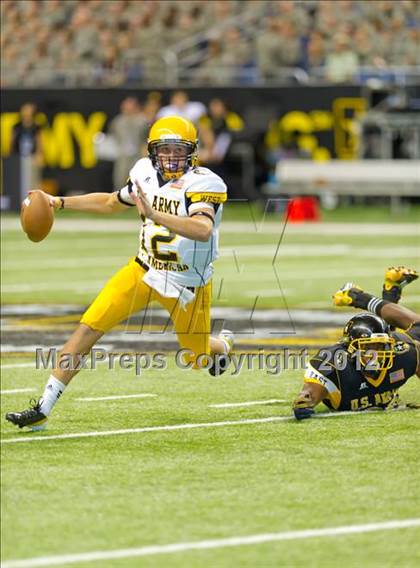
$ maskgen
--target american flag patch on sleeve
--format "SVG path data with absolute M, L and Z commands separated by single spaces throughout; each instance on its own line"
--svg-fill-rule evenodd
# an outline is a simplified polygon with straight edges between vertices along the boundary
M 390 383 L 394 383 L 405 379 L 404 369 L 400 369 L 391 373 L 390 373 L 389 377 Z

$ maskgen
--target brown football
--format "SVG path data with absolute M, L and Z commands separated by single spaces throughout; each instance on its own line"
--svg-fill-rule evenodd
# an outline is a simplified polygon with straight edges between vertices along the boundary
M 54 221 L 54 217 L 53 208 L 50 206 L 48 196 L 41 191 L 38 190 L 31 193 L 23 202 L 21 208 L 21 224 L 24 231 L 30 240 L 34 242 L 42 241 L 49 233 Z

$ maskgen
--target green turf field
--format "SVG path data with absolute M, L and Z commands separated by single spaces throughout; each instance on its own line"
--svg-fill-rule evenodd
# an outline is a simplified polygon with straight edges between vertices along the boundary
M 355 225 L 346 230 L 346 224 L 330 226 L 327 233 L 316 231 L 310 225 L 300 226 L 288 225 L 280 245 L 282 222 L 262 221 L 256 217 L 257 223 L 242 221 L 237 230 L 234 222 L 222 224 L 221 239 L 222 255 L 215 264 L 214 305 L 252 307 L 256 301 L 256 307 L 329 309 L 331 294 L 346 281 L 355 281 L 371 292 L 379 294 L 384 271 L 387 266 L 403 264 L 416 268 L 420 267 L 420 229 L 403 230 L 407 224 L 379 225 L 377 233 L 373 224 L 364 224 L 364 232 Z M 2 281 L 3 303 L 49 303 L 88 304 L 111 275 L 137 253 L 138 240 L 133 220 L 128 220 L 132 229 L 124 229 L 124 221 L 101 217 L 102 231 L 94 231 L 96 220 L 83 220 L 94 228 L 88 232 L 78 229 L 78 219 L 69 220 L 75 225 L 73 230 L 59 231 L 60 221 L 46 240 L 40 243 L 31 243 L 18 228 L 3 230 L 2 249 Z M 416 309 L 420 309 L 420 285 L 416 283 L 407 289 L 404 297 L 407 304 Z
M 418 518 L 418 410 L 333 417 L 297 423 L 291 420 L 121 434 L 109 436 L 8 443 L 2 446 L 2 539 L 4 560 L 124 549 L 298 530 L 328 528 Z M 171 362 L 167 372 L 151 371 L 139 378 L 127 371 L 83 371 L 59 401 L 47 431 L 40 436 L 186 424 L 196 424 L 290 416 L 290 401 L 300 386 L 301 373 L 297 371 L 274 377 L 246 370 L 236 379 L 227 374 L 215 381 L 204 372 L 182 372 Z M 74 566 L 129 567 L 284 567 L 307 566 L 350 567 L 419 566 L 419 528 L 411 528 L 210 549 L 174 552 L 159 555 L 78 563 Z M 33 388 L 35 396 L 44 384 L 46 371 L 3 367 L 1 389 Z M 2 413 L 25 406 L 30 392 L 2 395 Z M 77 398 L 134 394 L 147 392 L 158 396 L 138 399 L 85 402 Z M 277 399 L 288 401 L 265 406 L 210 408 L 210 404 L 268 400 Z M 403 401 L 419 400 L 419 385 L 414 378 L 401 390 Z M 30 439 L 33 434 L 25 434 L 2 422 L 2 440 Z M 19 364 L 19 360 L 5 358 L 3 364 Z
M 291 371 L 274 378 L 261 371 L 244 371 L 237 377 L 210 379 L 207 373 L 180 371 L 171 360 L 168 371 L 149 371 L 139 378 L 131 371 L 109 371 L 102 365 L 96 372 L 82 371 L 57 405 L 46 433 L 22 434 L 2 420 L 2 556 L 5 568 L 66 565 L 112 567 L 196 568 L 265 567 L 412 567 L 420 565 L 419 527 L 384 530 L 336 535 L 335 528 L 419 518 L 418 410 L 336 416 L 297 423 L 290 416 L 291 401 L 300 388 L 302 371 Z M 379 295 L 385 268 L 394 263 L 420 269 L 420 231 L 412 214 L 394 222 L 379 210 L 372 225 L 362 210 L 326 220 L 325 226 L 288 225 L 279 246 L 282 224 L 272 215 L 261 220 L 256 209 L 241 208 L 227 213 L 220 240 L 222 254 L 215 266 L 214 304 L 223 307 L 299 308 L 316 311 L 331 308 L 330 295 L 348 279 Z M 22 306 L 26 304 L 88 304 L 111 275 L 138 251 L 135 216 L 131 210 L 125 219 L 63 214 L 46 240 L 38 244 L 29 242 L 14 220 L 7 218 L 2 231 L 2 302 Z M 16 355 L 2 357 L 2 413 L 26 408 L 29 397 L 41 394 L 48 372 L 34 371 L 27 357 Z M 197 551 L 182 546 L 163 553 L 163 545 L 249 537 L 257 537 L 253 544 L 235 541 L 238 546 L 213 543 Z M 403 291 L 405 305 L 420 310 L 420 284 L 416 282 Z M 401 391 L 403 402 L 420 401 L 419 382 L 412 378 Z M 328 535 L 279 541 L 284 532 L 327 529 Z M 89 402 L 77 398 L 146 394 L 157 396 Z M 80 433 L 149 428 L 156 429 L 102 436 L 76 437 Z M 273 400 L 281 400 L 273 404 L 216 408 L 208 405 Z M 65 558 L 61 556 L 95 552 L 104 553 L 88 563 L 88 556 Z M 110 551 L 129 550 L 125 559 L 110 559 Z M 8 562 L 57 555 L 56 561 Z M 74 325 L 75 314 L 62 318 L 61 325 Z M 40 322 L 34 317 L 26 322 L 35 332 Z M 258 543 L 268 533 L 275 534 L 270 542 Z M 3 392 L 16 389 L 35 389 L 16 393 Z M 49 342 L 57 331 L 47 329 Z M 132 549 L 139 549 L 143 556 L 135 557 Z M 46 336 L 41 324 L 39 341 Z M 15 335 L 17 326 L 11 344 L 20 345 Z M 36 440 L 49 435 L 57 439 Z

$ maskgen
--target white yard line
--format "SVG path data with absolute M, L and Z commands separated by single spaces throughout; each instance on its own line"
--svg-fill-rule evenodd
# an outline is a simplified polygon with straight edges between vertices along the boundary
M 59 268 L 70 269 L 86 267 L 90 268 L 103 266 L 108 268 L 113 264 L 120 263 L 122 265 L 127 263 L 127 257 L 108 257 L 104 259 L 96 257 L 89 257 L 51 260 L 42 262 L 42 267 L 44 270 L 48 268 L 57 269 Z M 21 261 L 11 261 L 5 260 L 2 264 L 2 270 L 27 271 L 30 269 L 39 269 L 39 261 L 34 262 L 26 261 L 23 265 Z
M 415 223 L 351 223 L 347 222 L 331 223 L 320 223 L 288 224 L 286 231 L 291 234 L 350 235 L 386 235 L 411 236 L 419 233 L 419 225 Z M 79 219 L 70 219 L 62 218 L 56 220 L 54 226 L 54 232 L 102 232 L 107 234 L 114 233 L 135 233 L 139 231 L 140 222 L 131 219 L 123 220 Z M 250 217 L 249 221 L 224 221 L 221 226 L 222 233 L 249 233 L 253 231 L 257 233 L 280 233 L 284 225 L 283 221 L 280 216 L 278 221 L 268 221 L 258 217 L 254 222 Z M 19 216 L 3 218 L 2 223 L 2 232 L 13 230 L 21 231 Z M 49 242 L 49 247 L 53 246 Z
M 36 389 L 32 388 L 19 388 L 15 389 L 1 390 L 0 393 L 2 395 L 8 394 L 23 393 L 32 392 Z
M 413 246 L 386 248 L 382 250 L 377 248 L 360 248 L 347 244 L 312 245 L 308 244 L 283 244 L 277 249 L 277 243 L 272 244 L 254 245 L 239 245 L 225 246 L 220 248 L 220 258 L 226 257 L 231 258 L 234 254 L 238 255 L 239 261 L 244 257 L 273 258 L 276 256 L 280 257 L 293 257 L 334 256 L 351 255 L 352 257 L 373 258 L 382 257 L 386 258 L 399 257 L 410 257 L 417 258 L 419 255 L 419 250 L 417 246 Z
M 338 537 L 348 535 L 412 528 L 420 526 L 420 518 L 414 518 L 374 523 L 302 530 L 271 533 L 266 533 L 217 539 L 212 539 L 193 542 L 183 542 L 164 545 L 156 545 L 133 548 L 102 551 L 95 551 L 83 553 L 52 556 L 38 557 L 19 560 L 10 560 L 2 563 L 3 568 L 34 568 L 46 566 L 57 566 L 87 562 L 94 562 L 118 559 L 187 552 L 195 550 L 204 550 L 264 544 L 272 542 L 276 542 L 307 539 L 311 538 Z
M 77 398 L 74 400 L 79 401 L 89 402 L 102 401 L 116 400 L 123 399 L 144 398 L 153 397 L 157 397 L 157 394 L 145 393 L 139 394 L 121 395 L 115 396 L 95 397 Z
M 22 437 L 1 440 L 1 444 L 17 443 L 37 441 L 57 440 L 66 439 L 77 439 L 91 437 L 104 437 L 118 435 L 141 433 L 160 431 L 173 431 L 189 429 L 207 428 L 239 425 L 248 424 L 254 424 L 279 421 L 291 419 L 288 417 L 280 417 L 276 416 L 267 418 L 216 422 L 202 423 L 192 423 L 172 425 L 154 426 L 137 428 L 103 431 L 96 431 L 75 433 L 40 436 L 23 435 Z
M 32 284 L 17 284 L 19 283 L 1 285 L 1 289 L 4 293 L 9 292 L 23 293 L 33 291 L 48 291 L 53 288 L 56 290 L 75 290 L 79 292 L 88 292 L 96 290 L 103 286 L 106 280 L 105 276 L 103 281 L 83 281 L 61 282 L 56 283 L 46 281 Z
M 4 439 L 0 440 L 1 444 L 23 443 L 27 442 L 57 440 L 66 439 L 76 439 L 92 437 L 105 437 L 118 435 L 153 432 L 158 431 L 172 431 L 194 429 L 218 427 L 252 424 L 259 424 L 275 422 L 291 421 L 295 421 L 294 416 L 272 416 L 272 417 L 238 420 L 203 423 L 192 423 L 172 425 L 152 426 L 147 427 L 102 431 L 95 431 L 63 434 L 51 435 L 37 435 L 33 436 L 29 433 L 22 433 L 21 437 Z M 323 413 L 315 414 L 310 420 L 317 419 L 332 418 L 346 416 L 358 416 L 377 413 L 384 414 L 383 410 L 372 410 L 372 411 L 360 413 L 351 411 Z M 402 411 L 405 410 L 413 410 L 402 407 L 396 410 Z
M 107 278 L 105 275 L 104 280 L 60 282 L 43 281 L 31 284 L 13 283 L 3 284 L 1 288 L 4 293 L 26 293 L 32 291 L 49 291 L 52 287 L 56 290 L 70 290 L 78 293 L 95 291 L 100 289 L 104 284 Z M 307 273 L 307 266 L 303 264 L 301 269 L 295 269 L 286 271 L 280 270 L 279 265 L 276 269 L 281 283 L 293 283 Z M 320 280 L 331 281 L 332 278 L 338 278 L 340 282 L 346 278 L 343 275 L 343 269 L 336 269 L 325 272 L 325 270 L 311 270 L 311 280 Z M 356 271 L 352 271 L 351 275 L 352 279 L 360 277 L 377 276 L 379 270 L 366 268 L 365 270 Z M 260 284 L 262 276 L 262 268 L 254 273 L 248 272 L 246 276 L 247 282 L 256 281 Z M 236 272 L 229 262 L 229 266 L 224 269 L 225 279 L 229 279 L 237 276 Z M 388 257 L 389 250 L 380 252 L 372 249 L 372 254 L 368 254 L 374 259 L 382 255 Z M 271 279 L 270 283 L 273 284 L 275 273 L 269 262 L 265 271 Z M 418 258 L 420 253 L 417 249 L 411 253 L 404 249 L 408 253 L 401 256 L 411 256 Z M 262 291 L 265 293 L 278 293 L 277 288 L 272 288 Z M 239 255 L 239 259 L 240 263 L 246 266 L 246 262 L 242 262 L 240 258 L 246 258 Z M 226 262 L 229 259 L 221 257 L 220 263 Z M 268 257 L 272 258 L 275 252 L 268 254 Z M 256 294 L 260 293 L 260 289 L 256 287 Z M 279 259 L 281 255 L 282 249 L 279 249 Z M 56 315 L 60 315 L 62 311 L 58 310 Z M 293 252 L 291 256 L 295 257 L 297 253 Z M 246 295 L 253 295 L 252 290 Z M 45 310 L 51 309 L 46 305 Z
M 12 364 L 2 364 L 0 368 L 2 369 L 17 368 L 21 368 L 30 367 L 35 368 L 35 364 L 33 363 L 16 363 Z
M 266 405 L 278 403 L 283 403 L 287 401 L 284 399 L 270 399 L 266 400 L 252 401 L 234 403 L 209 404 L 209 408 L 225 408 L 246 407 L 258 405 Z

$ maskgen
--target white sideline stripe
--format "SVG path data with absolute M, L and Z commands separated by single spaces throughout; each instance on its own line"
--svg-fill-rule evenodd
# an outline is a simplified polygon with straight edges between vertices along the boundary
M 192 423 L 172 425 L 154 426 L 128 429 L 124 429 L 105 431 L 97 431 L 41 436 L 32 436 L 28 433 L 23 434 L 22 437 L 5 439 L 0 439 L 0 444 L 20 443 L 38 441 L 43 441 L 63 439 L 74 439 L 92 437 L 103 437 L 115 435 L 152 432 L 157 431 L 172 431 L 190 429 L 230 426 L 249 424 L 260 424 L 274 422 L 295 421 L 294 416 L 273 416 L 273 417 L 216 422 L 202 423 Z M 369 414 L 384 413 L 384 410 L 374 410 L 362 413 L 353 411 L 333 412 L 320 413 L 312 416 L 310 420 L 317 419 L 332 418 L 346 416 L 359 416 Z M 404 407 L 395 409 L 395 411 L 412 410 Z
M 98 401 L 119 400 L 120 399 L 145 398 L 150 397 L 157 397 L 157 395 L 155 394 L 147 393 L 143 393 L 141 394 L 119 395 L 115 396 L 95 397 L 76 398 L 77 401 L 91 402 Z
M 195 550 L 203 550 L 262 544 L 274 542 L 313 538 L 331 537 L 379 531 L 411 528 L 420 526 L 420 518 L 393 520 L 393 521 L 325 528 L 257 534 L 239 537 L 233 537 L 192 542 L 185 542 L 162 545 L 156 545 L 133 548 L 104 551 L 95 551 L 84 553 L 41 557 L 6 561 L 2 564 L 3 568 L 35 568 L 45 566 L 52 566 L 118 559 L 184 552 Z
M 105 431 L 96 431 L 76 433 L 52 435 L 48 436 L 33 436 L 5 439 L 0 440 L 2 444 L 25 442 L 54 440 L 61 439 L 95 437 L 118 435 L 124 434 L 141 433 L 159 431 L 169 431 L 227 426 L 247 424 L 254 424 L 278 421 L 286 420 L 290 420 L 290 417 L 280 417 L 276 416 L 267 418 L 217 422 L 201 423 L 192 423 L 172 425 L 156 426 Z
M 20 363 L 16 364 L 7 364 L 1 365 L 1 369 L 15 368 L 34 367 L 35 367 L 34 363 Z
M 245 407 L 257 405 L 266 405 L 275 403 L 286 402 L 286 399 L 270 399 L 266 400 L 252 401 L 234 403 L 209 404 L 209 408 L 226 408 Z
M 36 389 L 32 388 L 19 388 L 15 389 L 1 390 L 0 393 L 1 395 L 8 394 L 23 393 L 28 392 L 32 392 Z

